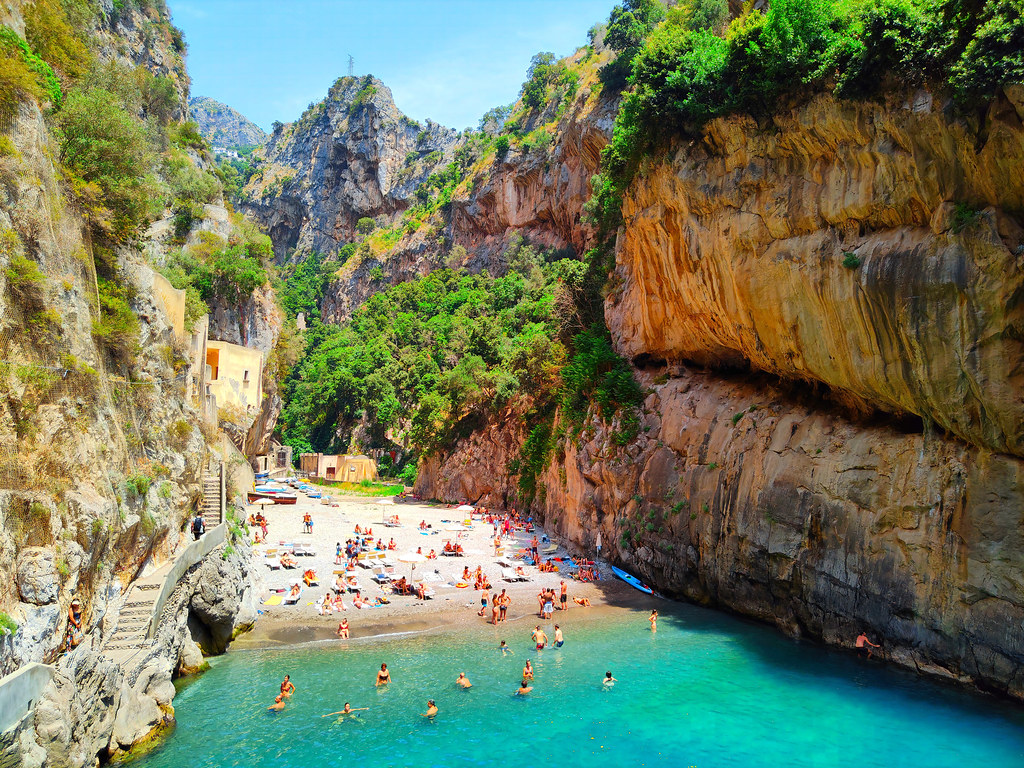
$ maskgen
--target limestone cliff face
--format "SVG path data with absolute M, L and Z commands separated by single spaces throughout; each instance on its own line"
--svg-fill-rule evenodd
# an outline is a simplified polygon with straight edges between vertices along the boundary
M 772 623 L 791 634 L 848 646 L 861 628 L 883 639 L 890 660 L 1024 698 L 1024 555 L 1024 468 L 1021 425 L 1024 251 L 1019 215 L 1024 199 L 1024 131 L 1012 99 L 996 102 L 978 130 L 953 117 L 923 93 L 902 103 L 861 105 L 820 97 L 762 129 L 742 117 L 714 121 L 704 135 L 647 170 L 628 191 L 605 310 L 617 349 L 635 362 L 646 394 L 638 437 L 622 448 L 612 439 L 621 426 L 592 417 L 579 435 L 556 446 L 532 500 L 523 499 L 509 468 L 531 426 L 510 410 L 447 454 L 426 457 L 416 487 L 426 497 L 529 508 L 582 551 L 591 552 L 600 531 L 608 558 L 636 572 L 666 594 L 727 608 Z
M 730 609 L 774 624 L 790 634 L 847 646 L 862 628 L 883 639 L 887 658 L 913 668 L 974 682 L 1024 699 L 1024 643 L 1018 630 L 1024 615 L 1022 512 L 1024 501 L 1024 462 L 939 435 L 907 434 L 892 426 L 854 423 L 791 387 L 755 377 L 728 379 L 679 367 L 671 377 L 642 374 L 642 383 L 651 390 L 643 409 L 641 437 L 622 449 L 611 439 L 616 427 L 592 420 L 579 440 L 563 444 L 539 481 L 543 490 L 531 507 L 552 530 L 590 554 L 600 531 L 606 558 L 638 574 L 665 594 Z M 524 437 L 521 418 L 506 412 L 501 420 L 465 441 L 450 456 L 429 458 L 421 466 L 416 490 L 427 497 L 493 505 L 524 505 L 507 470 Z
M 396 108 L 389 89 L 376 78 L 341 77 L 331 88 L 325 100 L 311 107 L 298 121 L 273 132 L 265 149 L 263 170 L 254 176 L 246 190 L 249 201 L 245 206 L 264 223 L 279 257 L 293 249 L 334 254 L 343 243 L 354 239 L 356 222 L 362 217 L 387 217 L 407 207 L 417 185 L 431 173 L 450 160 L 457 133 L 429 121 L 424 127 L 406 117 Z
M 774 132 L 759 130 L 747 118 L 726 118 L 711 123 L 702 139 L 682 148 L 635 183 L 627 197 L 607 318 L 623 353 L 631 357 L 695 361 L 714 366 L 746 366 L 790 378 L 823 382 L 847 401 L 865 408 L 916 414 L 975 444 L 1018 455 L 1024 454 L 1024 239 L 1019 212 L 1024 209 L 1024 135 L 1018 115 L 1005 100 L 992 107 L 981 136 L 922 93 L 904 103 L 889 105 L 838 102 L 827 95 L 774 120 Z

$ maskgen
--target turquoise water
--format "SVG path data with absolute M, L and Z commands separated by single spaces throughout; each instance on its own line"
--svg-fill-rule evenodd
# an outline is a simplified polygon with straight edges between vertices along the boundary
M 587 617 L 585 610 L 572 610 L 561 624 L 567 636 L 564 648 L 535 651 L 528 637 L 537 620 L 526 617 L 497 629 L 485 625 L 456 634 L 343 641 L 312 647 L 230 653 L 175 698 L 178 727 L 162 747 L 133 764 L 147 768 L 225 766 L 311 768 L 342 766 L 490 766 L 677 766 L 914 768 L 982 765 L 992 768 L 1024 765 L 1024 708 L 816 646 L 793 643 L 772 630 L 699 608 L 662 603 L 658 634 L 649 632 L 646 612 L 624 610 Z M 298 689 L 284 713 L 266 712 L 286 672 Z M 528 657 L 535 667 L 535 690 L 526 697 L 513 696 Z M 320 715 L 341 709 L 345 702 L 370 710 L 343 722 Z M 393 684 L 377 690 L 372 683 L 382 661 L 392 670 Z M 440 710 L 434 723 L 419 716 L 433 697 Z M 453 684 L 462 670 L 474 685 L 464 692 Z M 620 681 L 609 691 L 600 684 L 607 669 Z M 497 640 L 506 638 L 515 655 L 502 658 Z

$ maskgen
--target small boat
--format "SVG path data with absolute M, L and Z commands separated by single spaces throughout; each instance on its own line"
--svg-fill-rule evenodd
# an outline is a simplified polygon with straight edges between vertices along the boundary
M 648 586 L 634 576 L 612 565 L 612 572 L 619 578 L 642 592 L 649 594 L 653 594 L 653 590 Z
M 272 501 L 276 504 L 297 504 L 297 495 L 293 494 L 285 493 L 278 491 L 269 492 L 265 491 L 254 491 L 247 494 L 249 503 L 253 503 L 258 500 L 264 499 Z

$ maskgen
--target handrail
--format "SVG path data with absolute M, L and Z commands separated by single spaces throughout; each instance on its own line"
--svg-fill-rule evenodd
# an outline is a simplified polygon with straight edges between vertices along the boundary
M 167 601 L 180 580 L 189 569 L 199 562 L 226 540 L 227 526 L 223 522 L 210 529 L 197 540 L 191 543 L 180 553 L 166 576 L 158 598 L 154 607 L 147 634 L 147 639 L 152 639 L 157 631 L 162 611 Z

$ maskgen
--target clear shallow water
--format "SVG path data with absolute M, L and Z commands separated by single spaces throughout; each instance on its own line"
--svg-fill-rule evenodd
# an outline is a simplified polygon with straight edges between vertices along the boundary
M 557 766 L 740 766 L 932 768 L 980 765 L 996 768 L 1024 765 L 1024 708 L 810 645 L 793 643 L 766 628 L 691 606 L 660 603 L 659 633 L 649 633 L 646 612 L 622 611 L 587 618 L 585 610 L 572 610 L 561 624 L 567 636 L 564 648 L 535 651 L 528 635 L 537 620 L 526 617 L 496 630 L 489 626 L 454 634 L 340 642 L 324 646 L 230 653 L 175 697 L 178 728 L 162 747 L 132 764 L 139 768 L 204 767 L 311 768 L 358 765 L 369 766 Z M 286 672 L 298 689 L 284 713 L 266 712 Z M 534 661 L 535 691 L 526 697 L 513 696 L 526 658 Z M 371 708 L 352 721 L 321 717 L 345 704 Z M 394 682 L 386 688 L 373 688 L 380 662 L 387 662 Z M 433 724 L 419 715 L 432 697 L 441 711 Z M 453 684 L 460 670 L 466 672 L 474 687 L 463 692 Z M 609 668 L 620 682 L 606 691 L 599 682 Z M 497 640 L 506 639 L 516 655 L 501 657 Z

